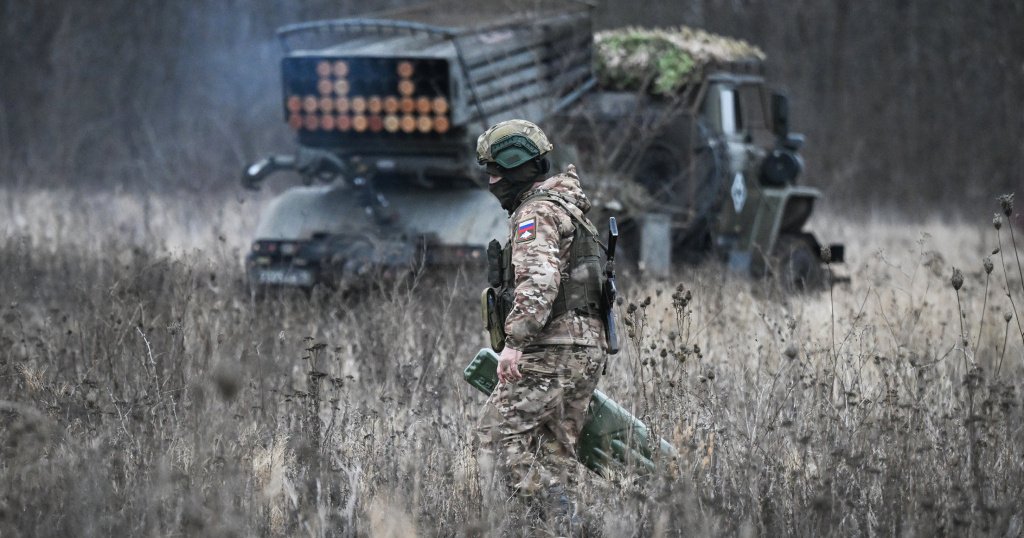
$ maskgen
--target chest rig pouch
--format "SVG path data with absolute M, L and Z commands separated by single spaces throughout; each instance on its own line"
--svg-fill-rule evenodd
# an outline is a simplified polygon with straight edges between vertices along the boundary
M 598 232 L 594 226 L 574 212 L 577 208 L 553 193 L 540 192 L 523 201 L 542 200 L 557 204 L 564 209 L 574 223 L 575 231 L 569 251 L 569 259 L 560 276 L 559 290 L 552 305 L 549 321 L 570 312 L 597 317 L 601 316 L 602 270 L 601 255 L 603 248 L 598 239 Z M 491 240 L 487 250 L 489 288 L 485 289 L 482 296 L 482 305 L 485 327 L 490 336 L 492 348 L 499 352 L 503 349 L 505 340 L 504 323 L 512 309 L 515 289 L 515 269 L 512 262 L 512 241 L 508 242 L 503 248 L 497 240 Z

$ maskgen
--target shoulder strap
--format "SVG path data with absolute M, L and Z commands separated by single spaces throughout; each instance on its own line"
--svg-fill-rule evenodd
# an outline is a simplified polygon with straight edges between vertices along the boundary
M 549 201 L 557 204 L 565 210 L 573 221 L 582 226 L 591 234 L 596 236 L 598 232 L 595 227 L 582 216 L 582 211 L 577 207 L 556 193 L 550 191 L 540 190 L 524 199 L 521 205 L 532 200 L 538 200 Z

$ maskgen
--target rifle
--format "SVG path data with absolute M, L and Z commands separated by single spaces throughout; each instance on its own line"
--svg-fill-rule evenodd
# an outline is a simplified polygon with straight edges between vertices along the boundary
M 606 333 L 606 341 L 609 354 L 618 354 L 619 346 L 615 321 L 614 308 L 617 295 L 617 290 L 615 278 L 614 260 L 617 241 L 619 234 L 615 217 L 609 217 L 609 231 L 607 249 L 607 259 L 605 269 L 605 280 L 602 287 L 602 299 L 601 303 L 602 317 Z
M 484 326 L 489 335 L 492 348 L 499 352 L 504 348 L 504 319 L 501 314 L 498 292 L 503 283 L 502 249 L 500 243 L 496 240 L 492 240 L 489 244 L 487 249 L 488 279 L 489 287 L 484 289 L 481 297 Z

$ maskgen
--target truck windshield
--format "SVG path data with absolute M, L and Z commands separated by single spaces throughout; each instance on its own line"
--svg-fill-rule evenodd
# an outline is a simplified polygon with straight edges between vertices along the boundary
M 719 100 L 720 122 L 722 134 L 727 135 L 733 135 L 738 133 L 743 130 L 742 119 L 742 113 L 737 92 L 734 88 L 722 86 L 719 90 Z

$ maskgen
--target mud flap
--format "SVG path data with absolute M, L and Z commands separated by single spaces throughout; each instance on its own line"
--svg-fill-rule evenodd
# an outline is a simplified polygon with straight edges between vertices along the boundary
M 672 220 L 670 215 L 659 213 L 650 213 L 641 218 L 639 267 L 641 272 L 648 276 L 661 279 L 668 278 L 671 269 L 672 251 Z

